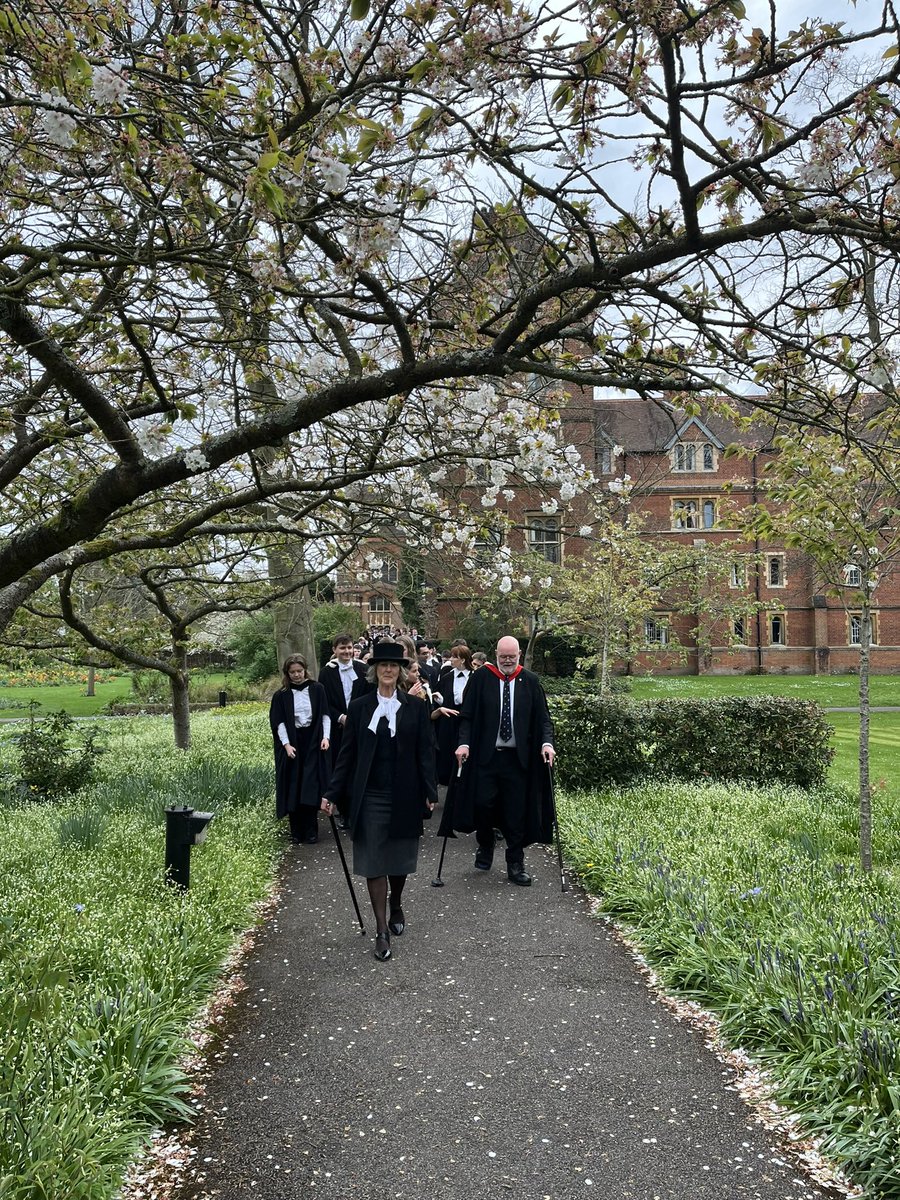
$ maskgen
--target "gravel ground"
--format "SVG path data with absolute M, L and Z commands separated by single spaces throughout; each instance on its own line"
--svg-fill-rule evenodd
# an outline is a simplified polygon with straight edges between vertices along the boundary
M 372 955 L 374 928 L 364 886 L 355 881 L 368 936 L 359 933 L 328 824 L 322 819 L 319 845 L 291 847 L 285 862 L 279 906 L 257 939 L 243 973 L 247 983 L 213 1057 L 186 1171 L 173 1200 L 228 1200 L 239 1197 L 398 1200 L 469 1200 L 512 1196 L 526 1200 L 818 1200 L 838 1194 L 806 1179 L 736 1094 L 734 1073 L 706 1048 L 702 1034 L 680 1022 L 655 996 L 612 929 L 591 914 L 587 899 L 577 891 L 562 894 L 552 853 L 533 847 L 526 858 L 536 882 L 529 890 L 507 883 L 501 847 L 491 873 L 474 872 L 472 839 L 449 842 L 442 890 L 429 887 L 441 845 L 430 831 L 404 897 L 408 932 L 393 940 L 394 958 L 381 964 Z

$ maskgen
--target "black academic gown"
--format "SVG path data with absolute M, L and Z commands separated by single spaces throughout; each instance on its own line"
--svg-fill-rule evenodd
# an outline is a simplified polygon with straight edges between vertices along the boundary
M 323 718 L 327 711 L 324 689 L 312 680 L 308 686 L 312 711 L 312 718 L 305 757 L 288 758 L 277 732 L 279 724 L 284 723 L 292 744 L 297 748 L 299 731 L 295 728 L 293 690 L 282 688 L 273 695 L 270 707 L 270 723 L 274 744 L 276 776 L 276 814 L 280 818 L 300 807 L 319 806 L 329 779 L 328 754 L 320 749 L 323 733 Z
M 470 676 L 459 718 L 458 745 L 469 745 L 469 757 L 459 778 L 452 775 L 439 832 L 440 836 L 451 836 L 454 831 L 469 833 L 475 831 L 481 769 L 493 757 L 500 719 L 501 684 L 491 670 L 483 667 Z M 526 846 L 537 842 L 547 844 L 553 842 L 553 806 L 549 771 L 540 754 L 543 744 L 554 744 L 553 729 L 544 691 L 537 676 L 523 669 L 517 677 L 514 696 L 513 719 L 518 759 L 527 772 L 526 818 Z
M 396 757 L 393 778 L 390 836 L 398 838 L 418 837 L 422 834 L 427 802 L 437 803 L 434 767 L 434 754 L 428 706 L 417 698 L 398 691 L 400 708 L 396 716 L 396 733 L 392 741 Z M 338 805 L 345 814 L 352 838 L 359 821 L 364 795 L 375 750 L 376 736 L 368 727 L 377 706 L 377 694 L 372 692 L 351 701 L 340 753 L 329 785 L 324 794 L 328 800 Z
M 340 675 L 340 670 L 336 660 L 331 660 L 320 669 L 319 680 L 324 689 L 329 712 L 332 722 L 330 756 L 332 764 L 336 763 L 340 750 L 343 730 L 338 718 L 347 714 L 347 707 Z M 350 694 L 352 698 L 360 681 L 364 682 L 367 669 L 366 664 L 357 660 L 353 660 L 354 682 L 354 691 Z
M 455 750 L 460 743 L 458 734 L 460 718 L 441 715 L 432 721 L 435 732 L 437 774 L 438 784 L 449 785 L 457 769 Z M 441 675 L 439 689 L 443 702 L 441 706 L 453 709 L 457 707 L 454 701 L 454 673 L 452 670 Z M 474 674 L 470 673 L 463 694 L 463 699 Z

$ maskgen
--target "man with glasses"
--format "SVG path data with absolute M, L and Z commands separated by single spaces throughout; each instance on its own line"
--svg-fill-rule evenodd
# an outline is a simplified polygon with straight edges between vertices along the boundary
M 507 635 L 498 641 L 495 666 L 491 663 L 471 676 L 460 713 L 459 742 L 456 755 L 461 776 L 454 784 L 440 833 L 475 831 L 478 845 L 474 866 L 479 870 L 490 871 L 494 849 L 494 827 L 500 827 L 506 842 L 507 879 L 520 886 L 529 886 L 533 880 L 524 867 L 524 849 L 535 842 L 552 843 L 553 817 L 549 770 L 555 759 L 553 731 L 544 691 L 537 676 L 519 665 L 520 648 L 517 639 Z

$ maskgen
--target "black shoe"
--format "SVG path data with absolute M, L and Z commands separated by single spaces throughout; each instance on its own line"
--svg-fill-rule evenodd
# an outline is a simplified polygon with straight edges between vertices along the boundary
M 486 849 L 479 847 L 476 854 L 474 863 L 476 870 L 487 871 L 491 869 L 493 858 L 493 854 L 491 849 Z
M 391 911 L 388 927 L 390 934 L 397 936 L 401 936 L 405 930 L 405 916 L 401 907 Z
M 526 872 L 522 863 L 508 865 L 507 872 L 509 881 L 520 886 L 531 886 L 532 882 L 532 877 Z
M 495 845 L 498 844 L 504 840 L 504 834 L 500 829 L 495 827 L 493 831 Z
M 338 822 L 338 828 L 342 831 L 349 831 L 349 826 L 345 819 L 340 818 Z
M 390 932 L 376 933 L 374 952 L 374 956 L 380 961 L 385 961 L 391 958 Z
M 319 839 L 317 834 L 309 834 L 303 838 L 303 842 L 310 845 L 318 843 Z
M 290 840 L 292 844 L 297 845 L 302 844 L 303 839 L 301 837 L 292 835 Z

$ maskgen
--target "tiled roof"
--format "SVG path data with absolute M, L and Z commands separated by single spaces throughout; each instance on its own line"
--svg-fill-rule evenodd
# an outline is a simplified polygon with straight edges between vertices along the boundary
M 662 453 L 678 438 L 688 441 L 701 441 L 710 439 L 721 447 L 731 444 L 760 447 L 767 445 L 771 437 L 771 430 L 762 425 L 753 426 L 749 430 L 737 429 L 729 420 L 705 409 L 695 419 L 667 402 L 658 403 L 640 398 L 613 398 L 597 397 L 594 402 L 599 431 L 613 444 L 622 446 L 628 453 Z

